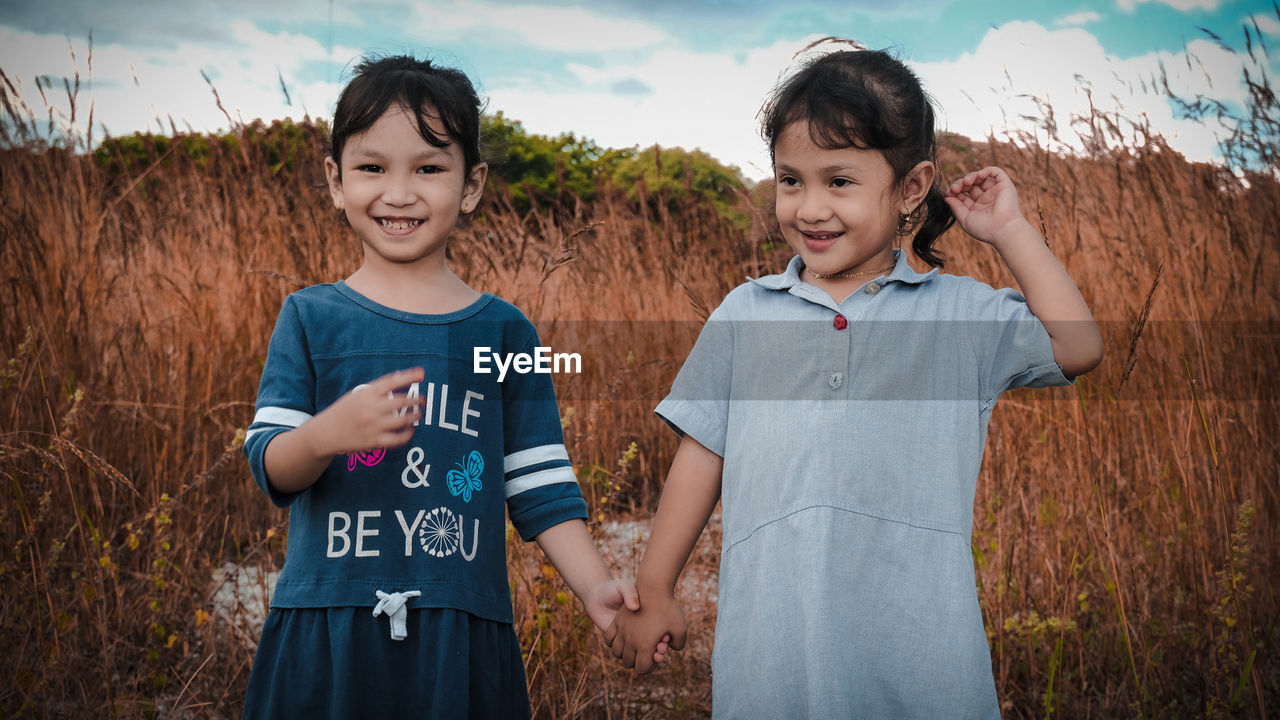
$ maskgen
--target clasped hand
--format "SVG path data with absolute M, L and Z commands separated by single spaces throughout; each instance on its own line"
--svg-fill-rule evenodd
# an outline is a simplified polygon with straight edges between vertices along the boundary
M 611 626 L 605 630 L 605 640 L 609 645 L 615 657 L 620 659 L 625 667 L 634 667 L 638 674 L 645 674 L 651 671 L 656 663 L 663 662 L 668 649 L 682 650 L 685 644 L 687 633 L 687 624 L 677 601 L 671 592 L 663 590 L 648 590 L 638 587 L 640 601 L 638 610 L 625 607 L 619 610 Z

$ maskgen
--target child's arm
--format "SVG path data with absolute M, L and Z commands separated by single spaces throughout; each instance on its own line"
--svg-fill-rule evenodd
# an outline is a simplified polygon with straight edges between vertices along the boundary
M 720 496 L 723 459 L 687 435 L 681 441 L 664 486 L 646 550 L 638 572 L 636 584 L 641 608 L 636 612 L 620 612 L 605 636 L 617 658 L 643 675 L 654 667 L 650 656 L 666 649 L 661 645 L 665 636 L 669 636 L 669 647 L 679 650 L 684 647 L 687 625 L 675 597 L 676 582 L 688 559 Z
M 575 518 L 558 524 L 539 533 L 536 538 L 537 543 L 574 593 L 583 603 L 590 618 L 602 631 L 610 626 L 619 610 L 624 606 L 634 611 L 640 606 L 634 584 L 625 580 L 615 579 L 604 563 L 583 521 Z
M 946 201 L 963 229 L 971 236 L 995 247 L 1018 283 L 1030 309 L 1043 324 L 1050 337 L 1055 360 L 1067 377 L 1075 377 L 1094 369 L 1102 360 L 1104 348 L 1100 333 L 1088 307 L 1073 280 L 1053 254 L 1040 234 L 1026 219 L 1020 209 L 1016 189 L 1007 174 L 1001 168 L 989 167 L 956 180 L 948 189 Z
M 271 439 L 264 451 L 263 462 L 268 481 L 273 488 L 284 493 L 300 492 L 313 485 L 336 455 L 373 449 L 399 447 L 410 441 L 425 398 L 393 394 L 396 390 L 423 379 L 424 372 L 421 367 L 391 373 L 344 395 L 331 405 L 294 429 L 283 432 Z

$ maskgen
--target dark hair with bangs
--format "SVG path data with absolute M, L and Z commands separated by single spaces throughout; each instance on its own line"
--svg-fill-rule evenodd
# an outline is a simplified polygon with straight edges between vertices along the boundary
M 915 165 L 924 160 L 937 164 L 934 110 L 916 75 L 901 62 L 882 50 L 856 50 L 825 54 L 807 62 L 775 89 L 761 111 L 762 134 L 768 145 L 772 161 L 777 142 L 786 128 L 796 121 L 807 121 L 813 143 L 825 149 L 851 148 L 880 150 L 893 171 L 895 183 L 901 182 Z M 956 221 L 936 178 L 919 207 L 902 221 L 916 224 L 912 245 L 913 252 L 930 265 L 940 267 L 945 263 L 942 254 L 932 248 L 934 241 Z M 916 222 L 920 210 L 926 213 L 922 221 Z
M 330 136 L 330 154 L 341 170 L 341 154 L 348 138 L 367 130 L 392 106 L 400 105 L 415 113 L 420 136 L 433 147 L 443 147 L 453 141 L 462 148 L 467 173 L 482 160 L 479 147 L 481 102 L 469 78 L 461 71 L 404 55 L 377 58 L 367 56 L 354 68 L 354 76 L 340 94 L 335 111 Z M 437 135 L 429 126 L 429 112 L 435 112 L 445 131 L 445 136 Z

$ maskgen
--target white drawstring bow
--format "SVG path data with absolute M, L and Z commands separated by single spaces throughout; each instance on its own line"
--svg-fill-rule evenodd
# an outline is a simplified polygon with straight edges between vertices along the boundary
M 411 598 L 420 596 L 421 592 L 416 590 L 403 592 L 387 593 L 377 589 L 375 593 L 379 600 L 373 611 L 373 616 L 376 617 L 385 612 L 389 616 L 391 638 L 398 641 L 403 640 L 407 637 L 407 612 L 406 603 Z

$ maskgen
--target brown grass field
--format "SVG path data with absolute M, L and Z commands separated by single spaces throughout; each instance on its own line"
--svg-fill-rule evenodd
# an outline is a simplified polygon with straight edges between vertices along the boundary
M 78 153 L 17 143 L 0 152 L 0 506 L 0 718 L 237 718 L 254 647 L 252 573 L 228 606 L 221 569 L 278 569 L 285 554 L 286 517 L 256 489 L 240 450 L 275 314 L 288 291 L 347 276 L 359 263 L 359 247 L 320 186 L 322 132 L 313 130 L 310 150 L 281 165 L 261 156 L 249 126 L 238 144 L 213 144 L 207 163 L 172 154 L 144 168 L 113 174 Z M 1103 329 L 1108 358 L 1074 387 L 1009 392 L 996 409 L 976 501 L 973 549 L 998 689 L 1007 718 L 1266 718 L 1280 715 L 1280 420 L 1280 188 L 1273 175 L 1238 178 L 1218 167 L 1190 163 L 1143 130 L 1100 118 L 1093 131 L 1105 140 L 1089 158 L 1058 156 L 1030 140 L 973 142 L 949 135 L 941 160 L 947 177 L 992 163 L 1005 167 L 1019 186 L 1024 208 L 1080 285 Z M 752 228 L 738 231 L 705 206 L 639 206 L 607 187 L 590 204 L 565 201 L 517 213 L 500 183 L 492 183 L 480 215 L 460 229 L 450 249 L 453 268 L 473 285 L 515 302 L 538 323 L 545 344 L 582 353 L 584 373 L 557 377 L 567 441 L 593 516 L 592 526 L 619 573 L 630 575 L 676 439 L 651 412 L 678 369 L 705 315 L 742 277 L 779 271 L 790 255 L 770 228 L 770 187 L 742 193 Z M 643 679 L 618 667 L 536 547 L 511 542 L 512 593 L 537 718 L 678 718 L 708 716 L 717 537 L 709 530 L 682 584 L 691 624 L 691 647 Z M 972 275 L 998 286 L 1013 283 L 993 252 L 955 230 L 941 241 L 950 272 Z

